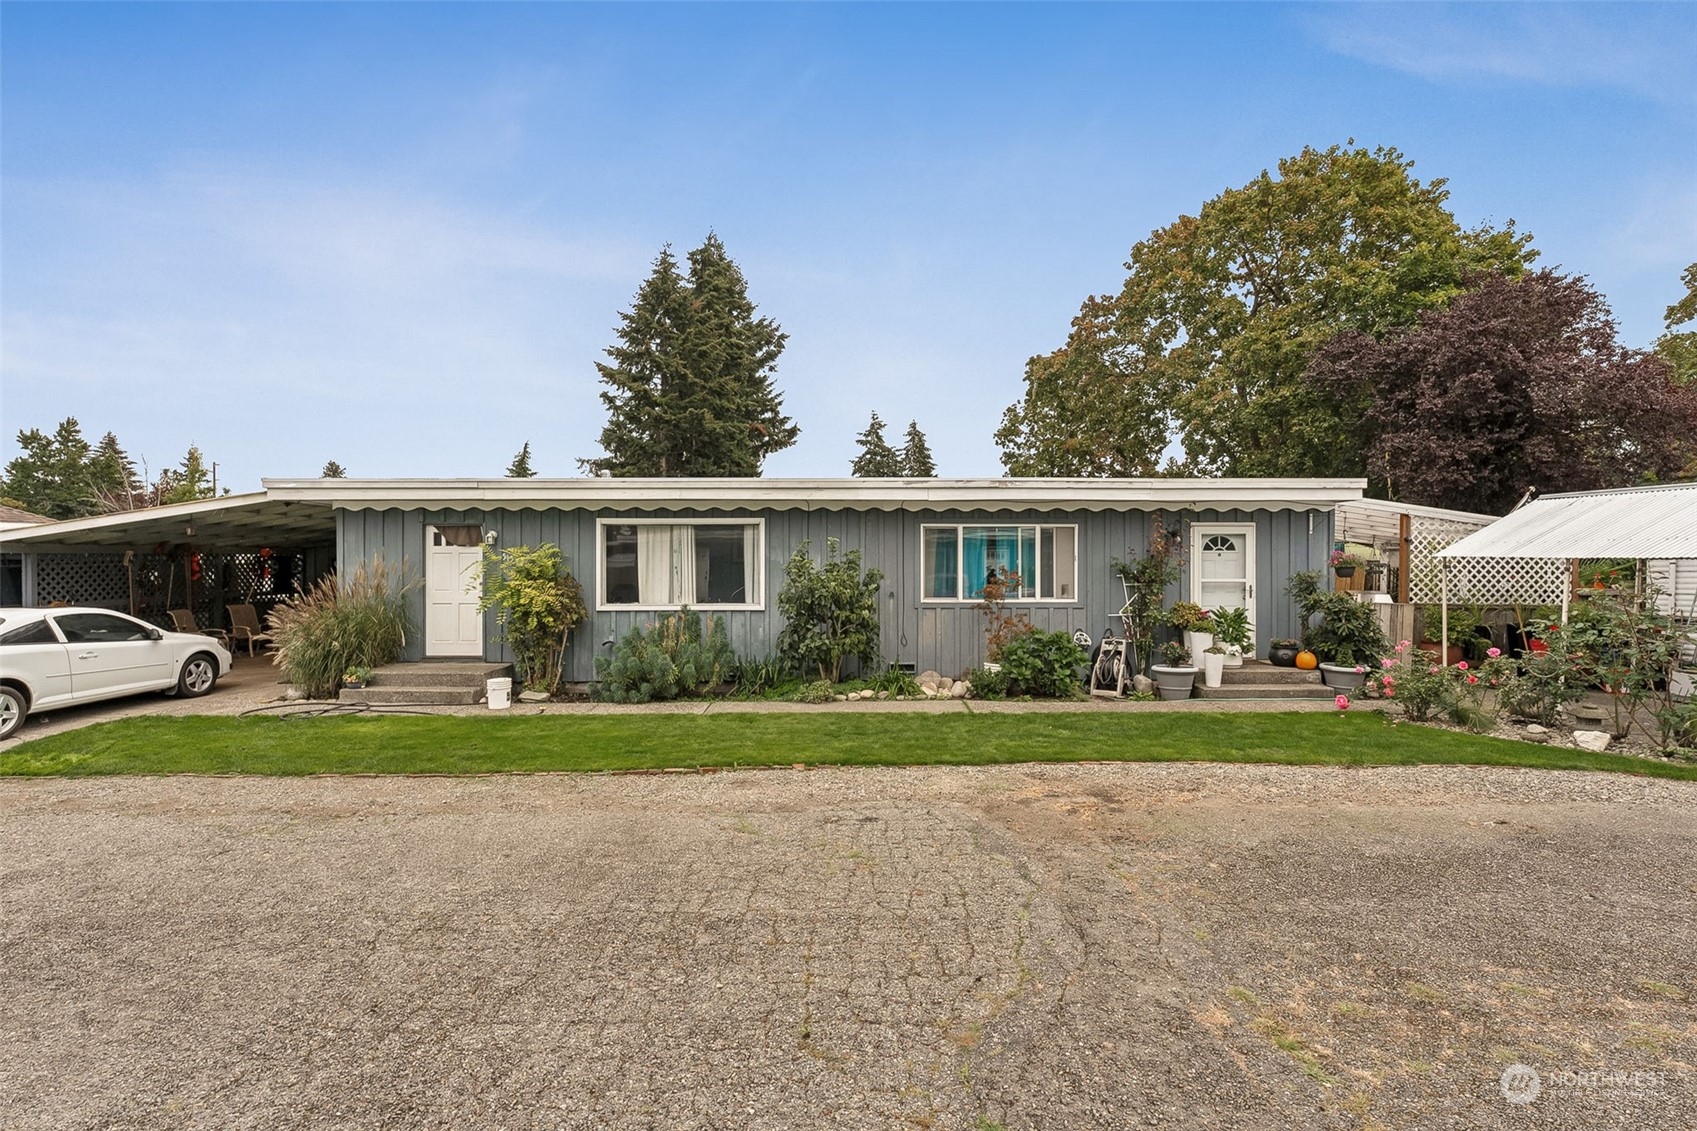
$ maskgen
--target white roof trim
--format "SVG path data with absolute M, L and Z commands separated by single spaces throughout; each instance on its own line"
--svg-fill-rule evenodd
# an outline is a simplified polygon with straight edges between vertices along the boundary
M 738 508 L 899 510 L 904 509 L 1325 509 L 1362 496 L 1364 479 L 1010 479 L 860 479 L 668 478 L 504 479 L 265 479 L 270 498 L 328 503 L 346 509 L 417 507 L 452 509 L 499 508 Z
M 85 548 L 108 544 L 202 541 L 240 529 L 257 539 L 263 537 L 261 531 L 270 530 L 281 536 L 326 530 L 334 537 L 334 513 L 321 503 L 315 506 L 299 506 L 296 502 L 280 500 L 263 491 L 125 511 L 4 530 L 0 530 L 0 547 L 76 546 Z M 187 526 L 199 523 L 200 536 L 194 539 L 186 534 Z
M 1635 558 L 1646 559 L 1697 558 L 1697 482 L 1547 496 L 1539 498 L 1489 526 L 1454 543 L 1437 556 L 1441 558 L 1537 558 L 1556 559 Z

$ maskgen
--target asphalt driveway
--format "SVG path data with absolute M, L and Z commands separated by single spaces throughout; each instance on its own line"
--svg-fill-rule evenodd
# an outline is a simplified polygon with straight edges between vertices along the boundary
M 640 777 L 0 780 L 0 1128 L 634 1128 L 1697 1127 L 1697 786 L 1621 776 L 1437 767 L 1370 769 L 1159 765 L 748 772 Z M 1507 1103 L 1499 1079 L 1517 1061 L 1545 1074 L 1530 1104 Z

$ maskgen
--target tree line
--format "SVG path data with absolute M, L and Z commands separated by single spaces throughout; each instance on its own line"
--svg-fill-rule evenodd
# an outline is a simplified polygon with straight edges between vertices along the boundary
M 0 470 L 0 503 L 54 519 L 62 520 L 212 497 L 216 492 L 214 469 L 193 443 L 181 460 L 153 477 L 127 453 L 111 430 L 91 445 L 76 418 L 70 416 L 49 433 L 33 428 L 20 431 L 16 438 L 21 451 Z

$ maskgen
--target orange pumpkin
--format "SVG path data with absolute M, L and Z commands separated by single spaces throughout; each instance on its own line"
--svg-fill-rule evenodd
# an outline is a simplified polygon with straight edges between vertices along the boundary
M 1318 658 L 1312 651 L 1302 650 L 1295 656 L 1295 666 L 1300 669 L 1307 670 L 1314 670 L 1318 665 Z

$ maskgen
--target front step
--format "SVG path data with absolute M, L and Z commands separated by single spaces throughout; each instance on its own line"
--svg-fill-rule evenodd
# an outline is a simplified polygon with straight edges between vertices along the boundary
M 452 706 L 473 705 L 485 699 L 487 679 L 513 676 L 513 665 L 476 661 L 393 663 L 375 670 L 364 688 L 343 688 L 338 696 L 341 702 L 380 705 L 429 705 Z
M 1199 679 L 1194 690 L 1195 697 L 1202 699 L 1279 699 L 1302 700 L 1328 700 L 1335 697 L 1336 692 L 1320 683 L 1306 684 L 1277 683 L 1271 684 L 1229 683 L 1222 681 L 1220 688 L 1206 688 Z
M 1264 661 L 1246 660 L 1240 667 L 1224 667 L 1222 674 L 1222 686 L 1250 685 L 1263 686 L 1278 685 L 1299 686 L 1323 684 L 1319 671 L 1276 666 Z

